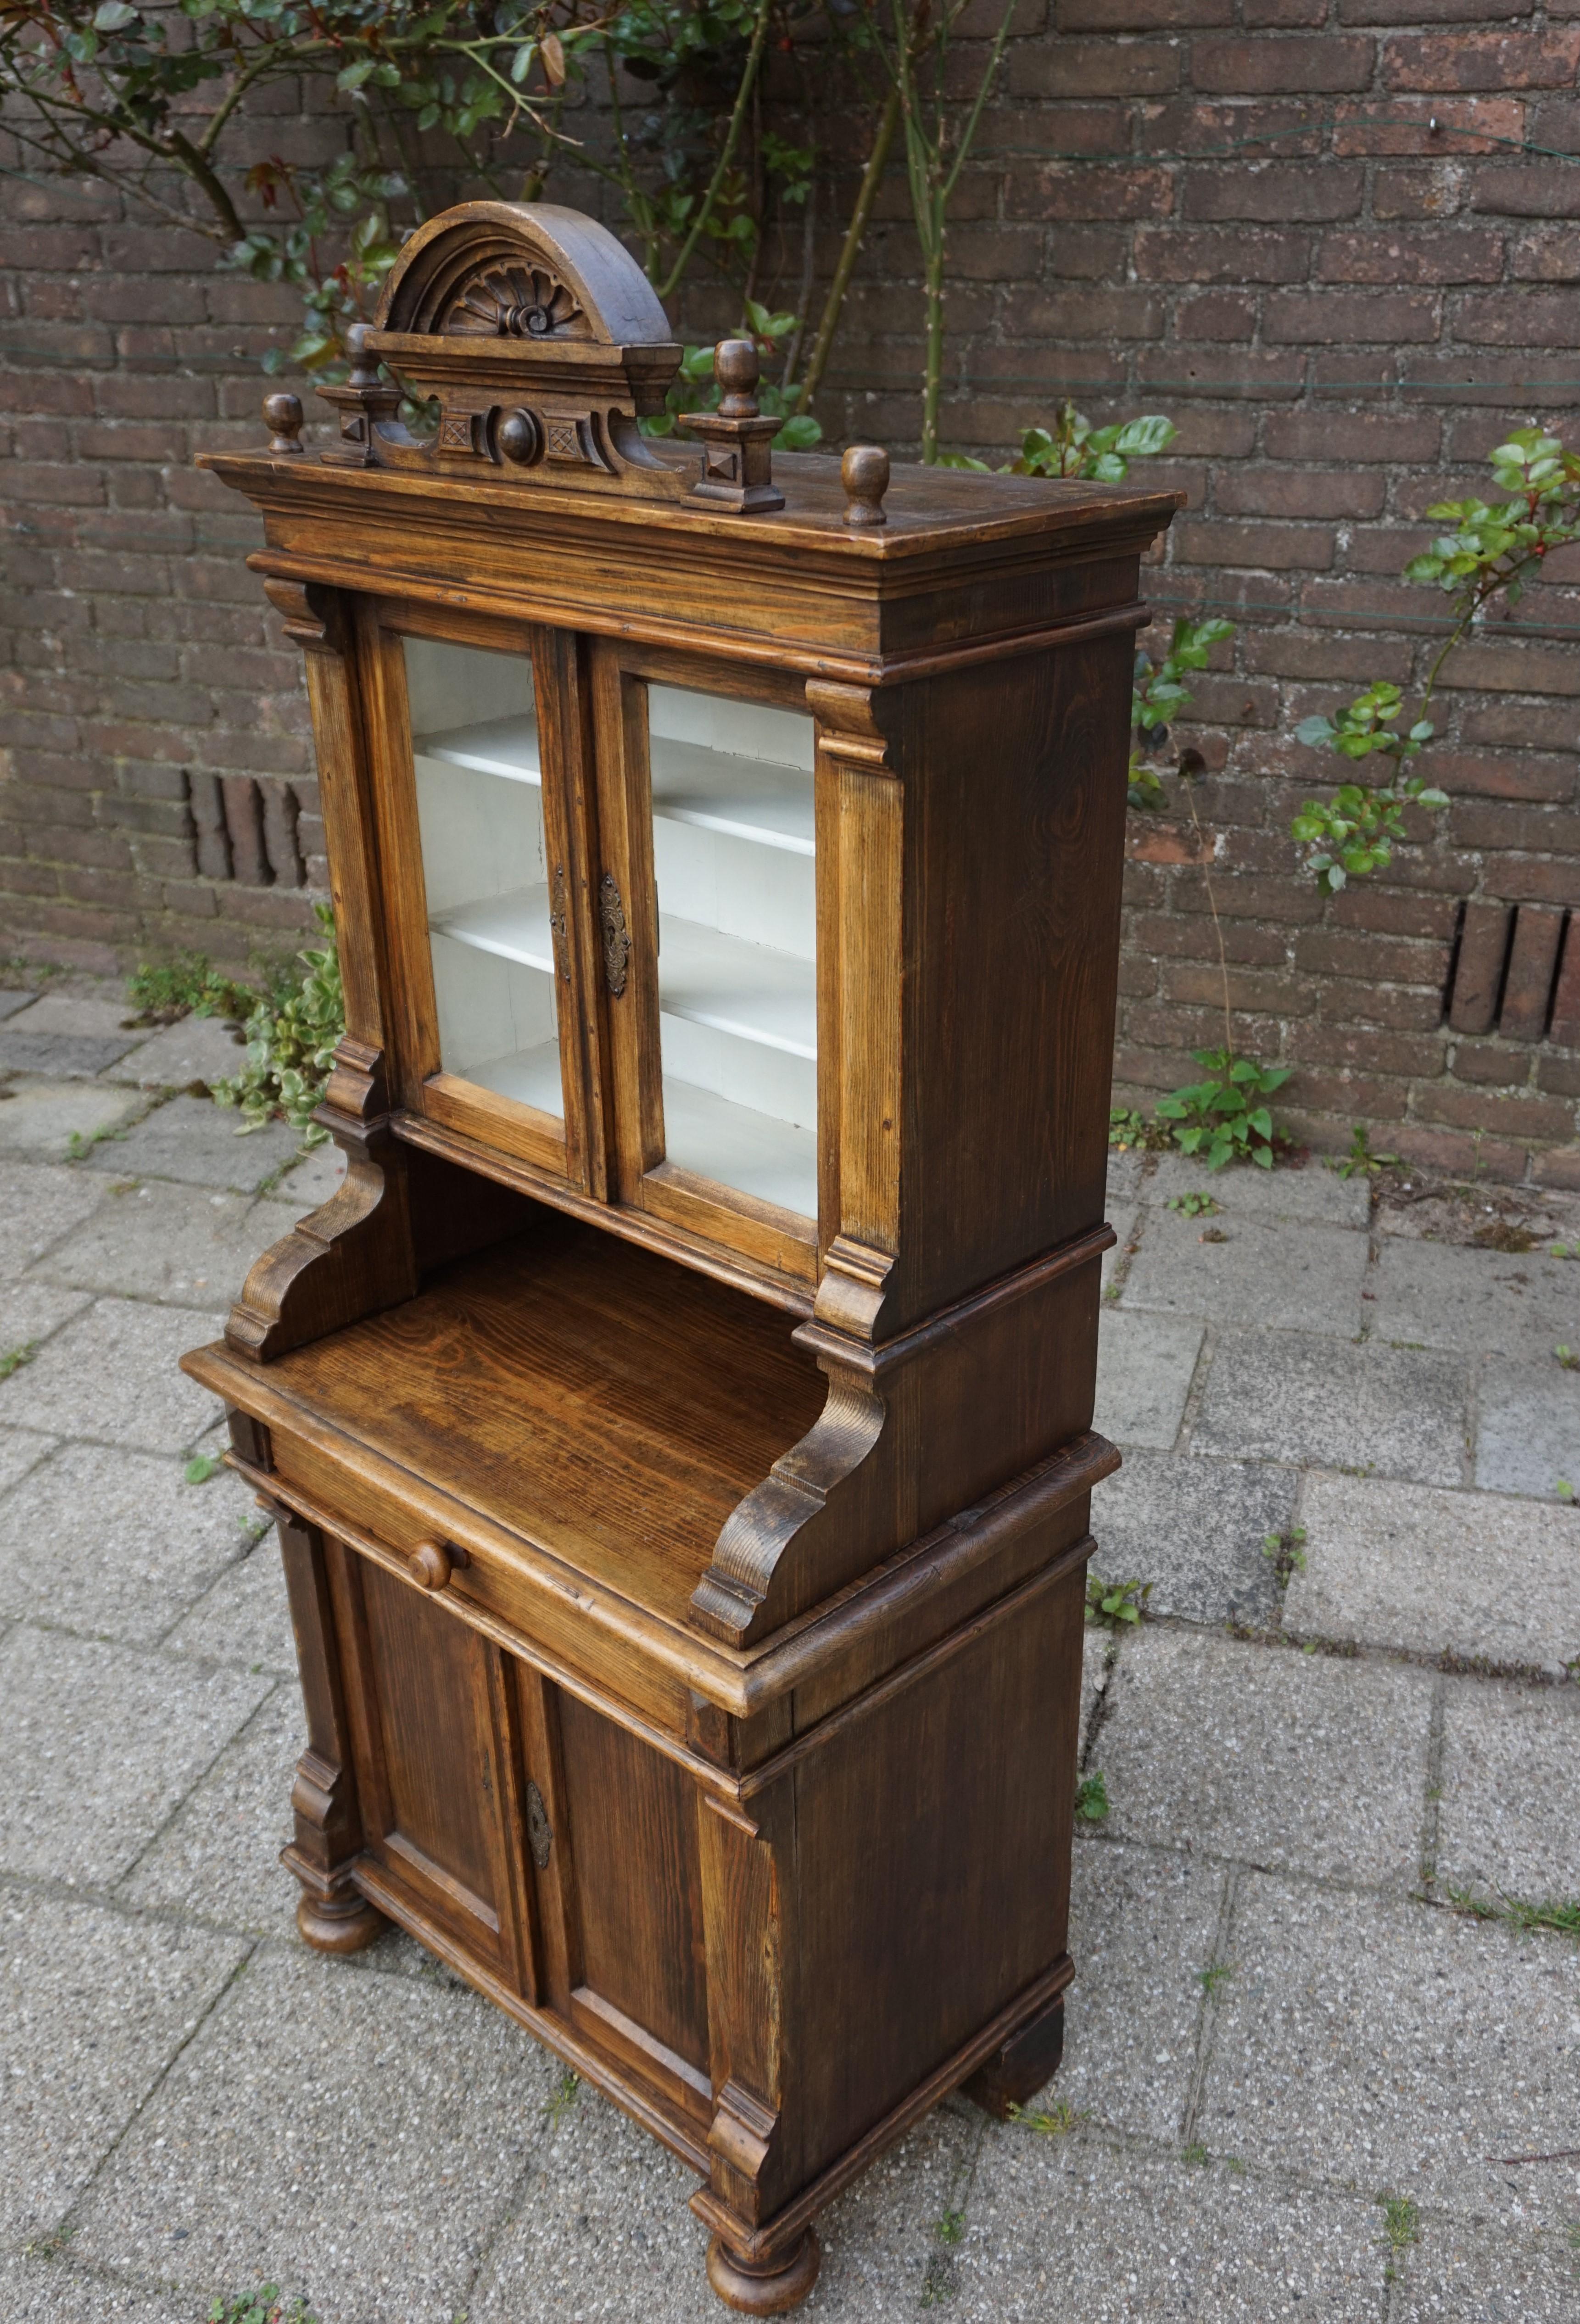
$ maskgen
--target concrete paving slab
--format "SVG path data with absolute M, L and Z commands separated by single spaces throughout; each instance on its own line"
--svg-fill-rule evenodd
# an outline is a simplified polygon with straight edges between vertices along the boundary
M 1100 1321 L 1095 1428 L 1119 1443 L 1168 1449 L 1177 1439 L 1206 1326 L 1187 1317 L 1126 1313 L 1123 1308 L 1104 1306 Z
M 1374 2207 L 1343 2194 L 1295 2190 L 1230 2169 L 1113 2151 L 1090 2135 L 1049 2141 L 1014 2126 L 993 2126 L 984 2142 L 956 2268 L 951 2313 L 969 2324 L 1138 2324 L 1141 2319 L 1200 2319 L 1202 2324 L 1355 2324 L 1381 2314 L 1383 2264 Z
M 129 1868 L 273 1684 L 273 1678 L 163 1658 L 23 1624 L 0 1642 L 0 1701 L 5 1704 L 7 1753 L 28 1775 L 0 1794 L 0 1868 L 74 1885 L 108 1886 Z
M 1321 1877 L 1407 1886 L 1418 1877 L 1434 1676 L 1413 1667 L 1340 1660 L 1150 1627 L 1124 1643 L 1100 1737 L 1111 1811 L 1105 1829 L 1112 1837 L 1197 1849 L 1252 1864 L 1297 1869 Z
M 0 1285 L 0 1359 L 11 1357 L 22 1360 L 8 1377 L 14 1380 L 37 1356 L 25 1351 L 42 1349 L 52 1334 L 91 1303 L 87 1295 L 48 1284 L 29 1282 Z M 0 1415 L 9 1416 L 9 1405 L 5 1391 L 9 1380 L 0 1378 Z
M 296 1653 L 280 1551 L 272 1532 L 265 1532 L 241 1563 L 228 1568 L 162 1642 L 165 1651 L 189 1654 L 202 1659 L 266 1670 L 296 1681 Z M 248 1505 L 248 1524 L 262 1524 L 262 1516 Z
M 32 1163 L 7 1157 L 0 1173 L 0 1279 L 16 1277 L 83 1223 L 106 1196 L 103 1185 L 74 1166 Z
M 155 2080 L 213 2003 L 247 1950 L 234 1939 L 124 1915 L 88 1901 L 44 1895 L 8 1884 L 0 1888 L 0 1983 L 7 1997 L 0 2015 L 0 2074 L 5 2078 L 6 2102 L 0 2109 L 0 2233 L 14 2240 L 42 2238 L 61 2222 Z
M 1303 1486 L 1300 1516 L 1307 1531 L 1307 1569 L 1292 1577 L 1285 1598 L 1284 1626 L 1297 1633 L 1536 1665 L 1561 1664 L 1580 1654 L 1580 1509 L 1544 1508 L 1518 1499 L 1311 1472 Z
M 1551 1501 L 1569 1499 L 1558 1488 L 1565 1482 L 1580 1495 L 1580 1375 L 1565 1370 L 1550 1359 L 1544 1366 L 1517 1366 L 1499 1358 L 1489 1358 L 1479 1368 L 1474 1482 L 1482 1489 Z
M 1092 1731 L 1095 1710 L 1099 1697 L 1105 1693 L 1109 1677 L 1107 1664 L 1109 1634 L 1100 1627 L 1090 1624 L 1085 1632 L 1083 1641 L 1082 1687 L 1080 1722 L 1080 1748 L 1083 1753 Z
M 254 1259 L 292 1229 L 298 1217 L 294 1205 L 160 1179 L 115 1182 L 95 1216 L 34 1268 L 33 1278 L 210 1311 L 237 1296 Z
M 1461 1681 L 1450 1682 L 1446 1693 L 1437 1877 L 1441 1891 L 1469 1890 L 1480 1898 L 1580 1904 L 1580 1689 L 1571 1684 L 1553 1689 Z
M 1236 1621 L 1263 1627 L 1277 1619 L 1279 1593 L 1273 1565 L 1264 1554 L 1265 1536 L 1289 1525 L 1298 1482 L 1294 1471 L 1269 1463 L 1198 1459 L 1143 1449 L 1126 1451 L 1123 1468 L 1095 1489 L 1091 1523 L 1098 1547 L 1092 1564 L 1106 1579 L 1137 1578 L 1153 1582 L 1150 1611 L 1202 1622 Z
M 291 1796 L 296 1762 L 306 1746 L 306 1722 L 295 1681 L 280 1684 L 229 1744 L 116 1893 L 125 1903 L 175 1911 L 195 1920 L 292 1941 L 300 1886 L 279 1862 L 280 1851 L 293 1835 Z
M 1447 1348 L 1470 1355 L 1506 1355 L 1537 1366 L 1546 1361 L 1559 1342 L 1580 1348 L 1580 1267 L 1536 1252 L 1514 1255 L 1387 1237 L 1376 1268 L 1371 1330 L 1374 1339 Z
M 69 1157 L 73 1139 L 88 1140 L 131 1120 L 145 1102 L 138 1093 L 100 1084 L 23 1078 L 14 1080 L 0 1094 L 0 1154 L 63 1162 Z M 112 1140 L 117 1152 L 121 1141 Z
M 156 1108 L 107 1153 L 97 1149 L 89 1166 L 123 1177 L 160 1176 L 192 1185 L 254 1193 L 299 1150 L 300 1137 L 286 1122 L 272 1122 L 260 1131 L 240 1134 L 240 1114 L 184 1093 Z
M 1111 1208 L 1108 1222 L 1113 1227 L 1117 1239 L 1115 1245 L 1104 1251 L 1100 1263 L 1100 1277 L 1102 1287 L 1105 1292 L 1118 1266 L 1131 1254 L 1128 1248 L 1135 1240 L 1141 1212 L 1132 1204 L 1116 1211 Z
M 1074 1851 L 1069 1949 L 1076 1973 L 1066 1999 L 1066 2047 L 1058 2073 L 1035 2105 L 1044 2109 L 1059 2101 L 1101 2126 L 1171 2143 L 1179 2135 L 1194 2071 L 1196 2043 L 1205 2000 L 1199 1973 L 1210 1964 L 1226 1875 L 1221 1867 L 1095 1837 L 1080 1840 Z M 1106 1768 L 1105 1729 L 1091 1763 Z
M 1206 1173 L 1199 1160 L 1176 1154 L 1160 1154 L 1144 1191 L 1150 1207 L 1164 1207 L 1171 1197 L 1195 1191 L 1208 1191 L 1222 1206 L 1224 1218 L 1310 1222 L 1366 1230 L 1371 1216 L 1371 1188 L 1365 1179 L 1346 1179 L 1315 1162 L 1299 1168 L 1277 1167 L 1268 1172 L 1250 1165 L 1232 1165 L 1216 1174 Z
M 1307 1222 L 1270 1223 L 1249 1217 L 1188 1217 L 1149 1204 L 1144 1233 L 1118 1305 L 1123 1309 L 1149 1309 L 1251 1325 L 1279 1333 L 1319 1333 L 1350 1340 L 1362 1327 L 1361 1293 L 1368 1262 L 1365 1237 L 1348 1230 Z
M 477 2261 L 526 2172 L 558 2070 L 527 2035 L 478 1997 L 321 1961 L 300 1947 L 260 1950 L 174 2065 L 99 2178 L 83 2208 L 74 2255 L 167 2279 L 199 2301 L 214 2289 L 272 2280 L 300 2286 L 326 2324 L 390 2324 L 395 2317 L 438 2324 L 467 2308 Z
M 173 1453 L 183 1450 L 214 1424 L 218 1401 L 177 1370 L 180 1353 L 220 1336 L 224 1318 L 105 1297 L 72 1321 L 0 1389 L 0 1410 L 8 1423 L 136 1449 Z
M 66 2256 L 55 2254 L 31 2255 L 25 2252 L 13 2255 L 0 2254 L 0 2310 L 8 2324 L 194 2324 L 199 2312 L 181 2297 L 129 2285 L 109 2275 L 78 2268 Z
M 0 1501 L 0 1609 L 12 1614 L 44 1613 L 52 1625 L 133 1645 L 151 1645 L 180 1619 L 244 1554 L 260 1519 L 250 1490 L 227 1471 L 199 1486 L 187 1484 L 180 1461 L 77 1443 L 65 1444 Z
M 1561 2227 L 1580 2217 L 1580 2171 L 1573 2161 L 1506 2169 L 1499 2157 L 1551 2153 L 1575 2145 L 1575 2092 L 1580 2082 L 1580 1949 L 1560 1939 L 1521 1938 L 1505 1927 L 1415 1904 L 1248 1875 L 1237 1896 L 1230 1939 L 1237 1973 L 1221 1987 L 1197 2135 L 1210 2148 L 1314 2178 L 1506 2221 Z
M 339 1148 L 329 1142 L 313 1148 L 304 1158 L 290 1167 L 275 1192 L 275 1200 L 291 1204 L 300 1214 L 308 1213 L 328 1202 L 345 1179 L 347 1159 Z
M 1106 1167 L 1106 1200 L 1108 1213 L 1111 1219 L 1116 1210 L 1133 1206 L 1140 1197 L 1144 1174 L 1145 1155 L 1136 1150 L 1119 1151 L 1110 1148 Z
M 126 1020 L 133 1011 L 125 998 L 91 996 L 47 991 L 36 997 L 20 1012 L 7 1014 L 11 1031 L 36 1036 L 104 1039 L 125 1034 L 128 1047 L 140 1038 L 136 1028 L 127 1029 Z
M 1419 2245 L 1409 2252 L 1389 2311 L 1390 2324 L 1572 2324 L 1580 2312 L 1580 2235 L 1575 2225 L 1524 2233 L 1432 2215 L 1422 2222 Z
M 1289 1333 L 1275 1336 L 1237 1332 L 1224 1334 L 1217 1344 L 1192 1439 L 1194 1452 L 1270 1458 L 1449 1486 L 1461 1483 L 1467 1461 L 1467 1367 L 1461 1358 L 1437 1351 L 1412 1351 Z
M 0 1494 L 19 1480 L 48 1455 L 59 1440 L 50 1435 L 25 1429 L 0 1426 Z
M 33 1013 L 30 1011 L 0 1028 L 0 1074 L 23 1074 L 69 1079 L 88 1078 L 115 1065 L 135 1044 L 135 1034 L 118 1033 L 92 1037 L 21 1030 Z
M 144 1086 L 182 1088 L 198 1080 L 208 1085 L 217 1079 L 235 1076 L 245 1061 L 245 1043 L 232 1026 L 220 1019 L 189 1016 L 153 1033 L 151 1038 L 135 1038 L 135 1045 L 112 1070 L 112 1078 Z
M 0 1021 L 5 1021 L 32 1003 L 36 996 L 31 990 L 0 989 Z

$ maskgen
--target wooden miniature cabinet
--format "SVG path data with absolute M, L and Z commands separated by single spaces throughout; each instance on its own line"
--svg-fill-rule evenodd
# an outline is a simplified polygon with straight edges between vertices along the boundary
M 254 1266 L 222 1342 L 186 1362 L 231 1408 L 233 1459 L 279 1517 L 310 1735 L 293 1790 L 303 1936 L 346 1951 L 397 1921 L 661 2139 L 696 2172 L 715 2289 L 752 2313 L 792 2306 L 817 2275 L 813 2218 L 887 2142 L 956 2085 L 998 2111 L 1042 2085 L 1059 2057 L 1089 1492 L 1118 1457 L 1092 1430 L 1131 678 L 1140 558 L 1177 496 L 916 467 L 887 475 L 881 453 L 769 460 L 744 350 L 721 352 L 724 408 L 679 448 L 641 437 L 679 356 L 642 274 L 602 227 L 552 207 L 475 204 L 437 218 L 407 244 L 320 455 L 300 450 L 299 407 L 272 397 L 270 449 L 206 462 L 263 512 L 268 546 L 250 560 L 306 656 L 348 1010 L 322 1118 L 350 1162 L 340 1192 Z M 401 392 L 438 402 L 435 431 L 403 424 Z

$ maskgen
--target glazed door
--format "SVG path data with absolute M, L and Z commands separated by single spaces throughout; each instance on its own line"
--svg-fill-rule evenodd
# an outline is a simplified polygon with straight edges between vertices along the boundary
M 470 623 L 465 634 L 434 634 L 419 613 L 397 606 L 368 618 L 365 655 L 374 674 L 374 760 L 383 834 L 392 982 L 399 1001 L 405 1102 L 411 1110 L 587 1189 L 602 1191 L 602 1123 L 588 1099 L 589 1065 L 582 936 L 588 918 L 583 740 L 575 655 L 559 635 L 513 623 Z
M 814 1277 L 818 1248 L 819 1082 L 819 881 L 815 730 L 800 683 L 707 663 L 633 662 L 611 644 L 594 647 L 594 696 L 599 791 L 601 933 L 605 944 L 618 1198 L 797 1276 Z

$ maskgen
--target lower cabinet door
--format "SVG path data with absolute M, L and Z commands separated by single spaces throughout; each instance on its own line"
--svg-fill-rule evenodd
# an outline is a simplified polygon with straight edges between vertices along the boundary
M 669 2108 L 703 2126 L 712 2118 L 698 1795 L 686 1771 L 618 1723 L 521 1665 L 519 1681 L 531 1849 L 549 2002 L 583 2040 L 602 2051 L 624 2078 L 636 2077 Z
M 342 1549 L 330 1560 L 366 1849 L 405 1907 L 458 1944 L 472 1960 L 528 2001 L 537 1998 L 530 1884 L 526 1876 L 517 1706 L 507 1660 L 497 1647 L 373 1562 Z

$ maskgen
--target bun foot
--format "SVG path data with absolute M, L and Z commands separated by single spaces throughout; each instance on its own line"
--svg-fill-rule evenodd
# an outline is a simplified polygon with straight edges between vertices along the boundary
M 296 1917 L 300 1934 L 307 1944 L 321 1952 L 346 1956 L 363 1950 L 375 1941 L 389 1923 L 385 1916 L 354 1890 L 342 1899 L 320 1900 L 304 1893 L 298 1904 Z
M 716 2236 L 709 2244 L 706 2269 L 711 2287 L 728 2308 L 754 2316 L 773 2316 L 796 2308 L 811 2292 L 819 2273 L 821 2252 L 816 2233 L 809 2227 L 790 2255 L 764 2264 L 749 2262 L 730 2252 Z

